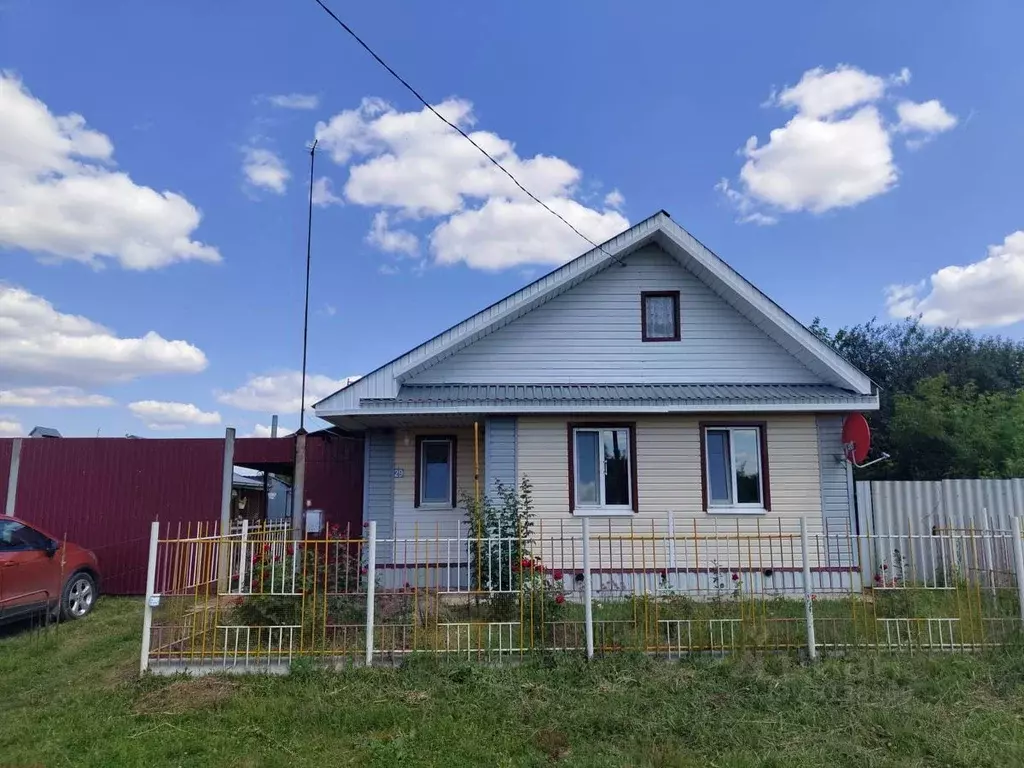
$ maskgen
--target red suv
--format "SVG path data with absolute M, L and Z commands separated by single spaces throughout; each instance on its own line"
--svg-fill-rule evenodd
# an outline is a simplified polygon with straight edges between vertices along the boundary
M 54 537 L 16 518 L 0 515 L 0 624 L 45 611 L 65 619 L 79 619 L 91 611 L 98 595 L 99 573 L 95 554 L 72 543 L 62 543 Z

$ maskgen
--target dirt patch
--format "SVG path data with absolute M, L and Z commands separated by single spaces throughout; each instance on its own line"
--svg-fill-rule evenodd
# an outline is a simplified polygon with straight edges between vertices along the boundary
M 178 680 L 166 686 L 145 693 L 137 701 L 133 711 L 137 714 L 178 714 L 212 707 L 230 697 L 238 686 L 237 682 L 211 677 L 203 677 L 192 680 Z
M 558 762 L 568 757 L 570 753 L 570 744 L 568 736 L 563 732 L 556 729 L 546 728 L 540 730 L 535 734 L 534 741 L 537 748 L 547 756 L 551 762 Z

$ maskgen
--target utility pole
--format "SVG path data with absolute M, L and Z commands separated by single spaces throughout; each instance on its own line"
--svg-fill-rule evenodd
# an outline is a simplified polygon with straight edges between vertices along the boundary
M 306 383 L 308 332 L 309 294 L 310 282 L 311 250 L 311 240 L 313 205 L 313 195 L 315 152 L 318 141 L 315 139 L 310 148 L 309 200 L 308 207 L 307 242 L 303 334 L 300 406 L 300 421 L 298 434 L 304 434 L 305 395 Z
M 315 138 L 310 148 L 309 200 L 308 209 L 306 267 L 304 309 L 303 338 L 300 402 L 300 418 L 299 427 L 296 433 L 293 487 L 292 522 L 292 534 L 296 542 L 301 541 L 304 534 L 304 488 L 306 456 L 306 432 L 304 428 L 308 336 L 309 291 L 310 281 L 311 245 L 315 151 L 318 143 Z

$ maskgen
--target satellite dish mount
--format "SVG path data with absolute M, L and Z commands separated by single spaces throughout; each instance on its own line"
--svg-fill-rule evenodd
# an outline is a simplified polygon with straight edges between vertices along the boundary
M 850 413 L 843 422 L 842 439 L 845 460 L 858 469 L 867 467 L 889 459 L 889 454 L 883 452 L 880 457 L 870 461 L 866 461 L 870 448 L 871 435 L 869 426 L 862 413 Z

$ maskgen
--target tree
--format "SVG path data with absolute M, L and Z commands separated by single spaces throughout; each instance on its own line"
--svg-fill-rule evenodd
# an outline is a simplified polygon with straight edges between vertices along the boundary
M 930 437 L 913 427 L 911 413 L 923 420 L 926 414 L 904 401 L 904 418 L 894 425 L 898 397 L 907 396 L 925 400 L 934 406 L 944 396 L 963 403 L 973 402 L 982 396 L 998 393 L 1013 397 L 1024 388 L 1024 343 L 996 336 L 979 336 L 962 329 L 923 327 L 917 319 L 883 324 L 873 320 L 832 333 L 816 318 L 809 329 L 871 378 L 879 388 L 880 410 L 866 414 L 873 433 L 873 449 L 890 453 L 893 460 L 875 465 L 862 473 L 865 479 L 928 479 L 932 477 L 972 477 L 978 474 L 963 474 L 970 467 L 1004 467 L 988 471 L 1004 473 L 1008 471 L 1005 457 L 979 455 L 973 463 L 954 459 L 946 449 L 941 450 L 937 424 L 932 421 Z M 918 385 L 944 375 L 944 385 L 932 384 L 919 392 Z M 973 442 L 976 451 L 995 451 L 994 444 Z M 1024 430 L 1024 424 L 1018 420 L 1015 424 Z M 915 449 L 924 452 L 915 459 Z M 924 461 L 925 452 L 929 456 L 927 466 Z

